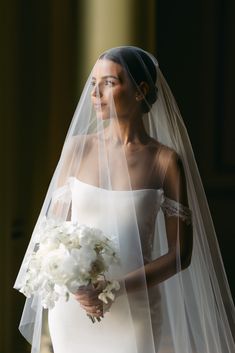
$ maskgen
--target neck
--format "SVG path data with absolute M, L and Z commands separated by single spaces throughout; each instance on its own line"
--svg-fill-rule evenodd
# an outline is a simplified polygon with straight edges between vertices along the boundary
M 112 124 L 112 127 L 108 134 L 110 138 L 117 143 L 119 143 L 123 145 L 128 147 L 130 145 L 140 144 L 144 144 L 149 140 L 149 136 L 146 131 L 142 120 L 142 116 L 141 115 L 137 117 L 136 118 L 136 115 L 134 119 L 119 119 Z

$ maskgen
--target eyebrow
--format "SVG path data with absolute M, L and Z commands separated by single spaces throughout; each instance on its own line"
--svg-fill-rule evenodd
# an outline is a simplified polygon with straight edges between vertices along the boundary
M 117 76 L 109 75 L 105 75 L 107 76 L 102 76 L 101 79 L 114 78 L 112 79 L 120 80 Z M 96 80 L 96 78 L 94 77 L 92 77 L 92 80 Z

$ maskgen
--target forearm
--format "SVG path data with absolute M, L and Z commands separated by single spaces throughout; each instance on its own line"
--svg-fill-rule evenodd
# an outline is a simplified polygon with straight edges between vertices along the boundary
M 141 290 L 145 287 L 145 283 L 147 284 L 147 288 L 156 285 L 161 282 L 169 278 L 174 275 L 178 271 L 180 266 L 177 266 L 176 257 L 176 251 L 169 251 L 168 253 L 154 260 L 135 271 L 131 272 L 124 277 L 123 283 L 127 292 L 130 293 Z

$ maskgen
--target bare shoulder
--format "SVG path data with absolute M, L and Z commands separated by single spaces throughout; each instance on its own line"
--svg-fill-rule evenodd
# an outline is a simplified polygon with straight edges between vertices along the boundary
M 181 201 L 184 205 L 188 205 L 187 197 L 186 184 L 185 173 L 183 163 L 181 158 L 179 154 L 173 149 L 160 143 L 157 154 L 156 163 L 155 161 L 156 169 L 155 167 L 156 174 L 160 179 L 165 194 L 170 198 L 175 200 L 180 196 Z
M 168 146 L 161 143 L 156 140 L 152 139 L 151 144 L 151 145 L 154 150 L 155 161 L 155 165 L 156 167 L 169 165 L 171 164 L 178 163 L 180 160 L 180 158 L 178 154 L 173 148 L 169 147 Z
M 61 161 L 60 166 L 60 171 L 58 174 L 58 185 L 60 186 L 64 185 L 67 181 L 68 177 L 72 175 L 75 175 L 77 171 L 77 167 L 82 158 L 86 157 L 91 149 L 94 148 L 95 140 L 95 135 L 83 135 L 78 135 L 70 136 L 65 142 L 62 152 L 60 160 Z
M 96 134 L 84 134 L 86 135 L 78 134 L 80 135 L 75 135 L 70 138 L 70 144 L 72 145 L 91 144 L 95 139 Z
M 154 161 L 154 179 L 158 181 L 158 184 L 163 185 L 169 178 L 171 179 L 175 177 L 176 175 L 181 174 L 182 169 L 182 165 L 181 160 L 179 155 L 174 149 L 163 144 L 155 140 L 153 140 L 151 144 L 152 144 L 153 153 Z
M 169 167 L 177 166 L 177 165 L 181 163 L 181 160 L 179 154 L 173 149 L 167 146 L 163 145 L 161 145 L 158 152 L 158 162 L 162 165 L 166 165 Z
M 80 135 L 75 135 L 69 138 L 69 140 L 65 143 L 65 147 L 64 148 L 67 156 L 70 158 L 71 154 L 76 153 L 78 153 L 80 149 L 81 150 L 83 151 L 83 155 L 89 151 L 97 142 L 97 138 L 96 134 L 88 134 L 84 135 L 78 134 Z

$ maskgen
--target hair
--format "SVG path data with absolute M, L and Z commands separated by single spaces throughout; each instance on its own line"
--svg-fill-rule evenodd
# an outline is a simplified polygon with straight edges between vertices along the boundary
M 103 53 L 98 59 L 103 59 L 110 60 L 120 65 L 125 68 L 130 78 L 135 85 L 139 86 L 141 82 L 145 82 L 149 85 L 149 90 L 146 95 L 144 100 L 142 102 L 142 109 L 144 113 L 149 112 L 153 103 L 157 100 L 157 89 L 156 85 L 157 77 L 157 73 L 156 68 L 153 61 L 148 53 L 137 47 L 127 46 L 121 47 L 113 48 Z

